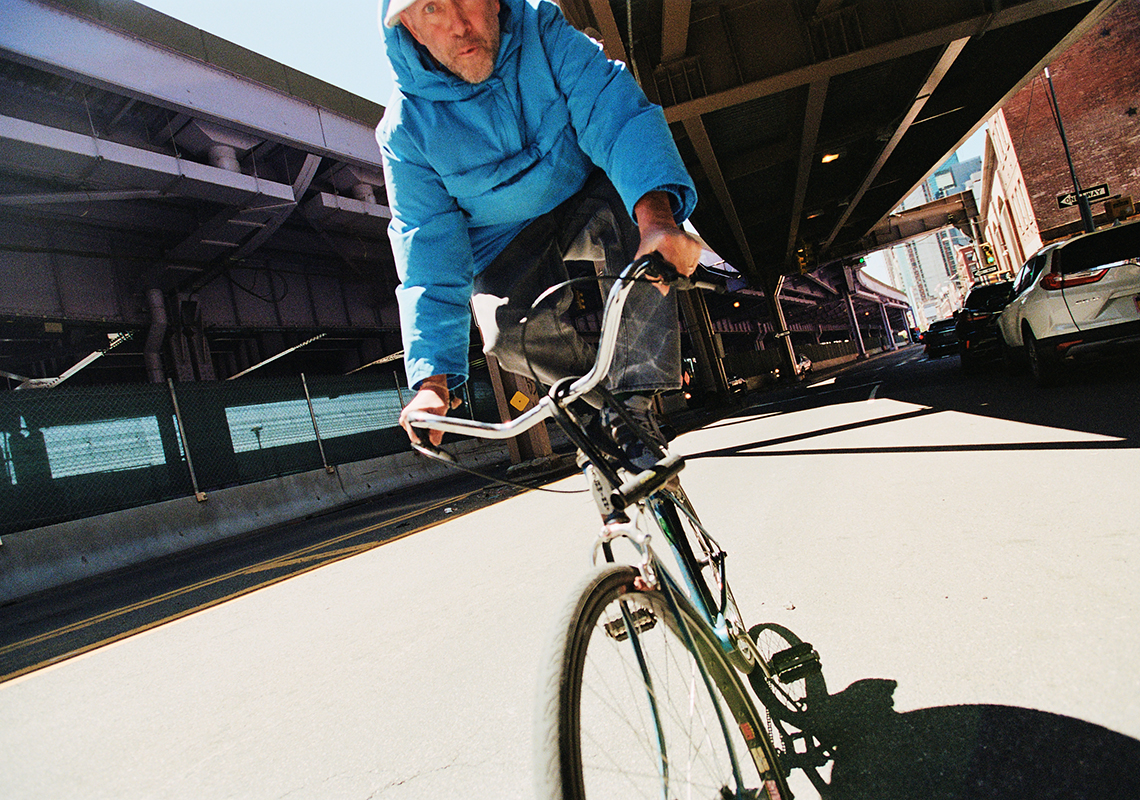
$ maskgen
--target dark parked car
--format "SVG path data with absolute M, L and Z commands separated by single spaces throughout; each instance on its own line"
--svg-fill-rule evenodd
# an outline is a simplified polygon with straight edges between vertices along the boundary
M 1001 359 L 1001 346 L 997 326 L 998 316 L 1012 298 L 1012 281 L 1004 281 L 996 283 L 974 286 L 967 295 L 964 305 L 956 318 L 956 333 L 962 369 L 967 373 L 974 373 L 983 362 Z
M 955 330 L 955 319 L 950 318 L 932 322 L 923 337 L 925 353 L 928 357 L 938 356 L 957 350 L 958 342 Z

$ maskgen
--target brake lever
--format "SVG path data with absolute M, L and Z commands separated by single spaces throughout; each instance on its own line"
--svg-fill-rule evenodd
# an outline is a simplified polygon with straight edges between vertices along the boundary
M 719 294 L 727 293 L 727 287 L 721 284 L 703 280 L 695 280 L 690 276 L 681 275 L 659 252 L 653 251 L 642 257 L 647 263 L 644 275 L 658 279 L 663 283 L 680 291 L 691 291 L 697 289 L 707 290 Z
M 713 292 L 719 294 L 724 294 L 728 291 L 724 285 L 708 281 L 698 280 L 692 280 L 691 277 L 678 274 L 677 278 L 668 284 L 682 291 L 689 291 L 697 289 L 701 289 Z
M 458 466 L 458 463 L 452 454 L 429 442 L 412 442 L 411 446 L 413 450 L 426 457 L 453 465 Z

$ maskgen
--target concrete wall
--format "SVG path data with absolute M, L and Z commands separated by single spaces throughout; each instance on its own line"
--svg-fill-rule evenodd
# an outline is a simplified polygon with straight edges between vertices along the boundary
M 5 535 L 0 546 L 0 605 L 42 591 L 262 528 L 296 519 L 456 474 L 453 469 L 410 452 L 338 466 L 333 474 L 318 470 L 209 493 L 203 502 L 190 497 Z M 466 440 L 449 447 L 467 465 L 477 467 L 505 463 L 509 457 L 506 443 Z

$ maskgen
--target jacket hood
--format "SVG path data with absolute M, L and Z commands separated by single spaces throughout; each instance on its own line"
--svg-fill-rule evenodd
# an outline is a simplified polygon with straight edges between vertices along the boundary
M 397 91 L 407 96 L 413 96 L 432 101 L 460 100 L 478 93 L 485 84 L 494 80 L 495 74 L 482 84 L 470 84 L 435 64 L 427 50 L 415 40 L 402 23 L 390 28 L 382 24 L 392 0 L 382 0 L 380 16 L 380 28 L 385 40 L 387 55 L 395 76 Z M 501 42 L 495 71 L 518 45 L 519 37 L 511 34 L 522 18 L 521 7 L 528 0 L 500 0 L 500 15 Z

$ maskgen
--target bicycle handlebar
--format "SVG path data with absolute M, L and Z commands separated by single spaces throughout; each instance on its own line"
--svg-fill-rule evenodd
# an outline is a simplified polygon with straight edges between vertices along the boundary
M 548 393 L 533 407 L 514 419 L 504 423 L 491 423 L 412 411 L 408 416 L 408 422 L 416 427 L 470 435 L 480 438 L 500 440 L 514 437 L 552 416 L 555 402 L 565 405 L 587 394 L 606 378 L 616 349 L 618 330 L 622 312 L 629 292 L 637 281 L 647 276 L 683 291 L 701 288 L 724 293 L 724 287 L 704 281 L 695 281 L 678 273 L 660 254 L 653 252 L 641 257 L 627 266 L 612 286 L 605 303 L 599 343 L 595 363 L 587 374 L 575 380 L 557 401 Z

